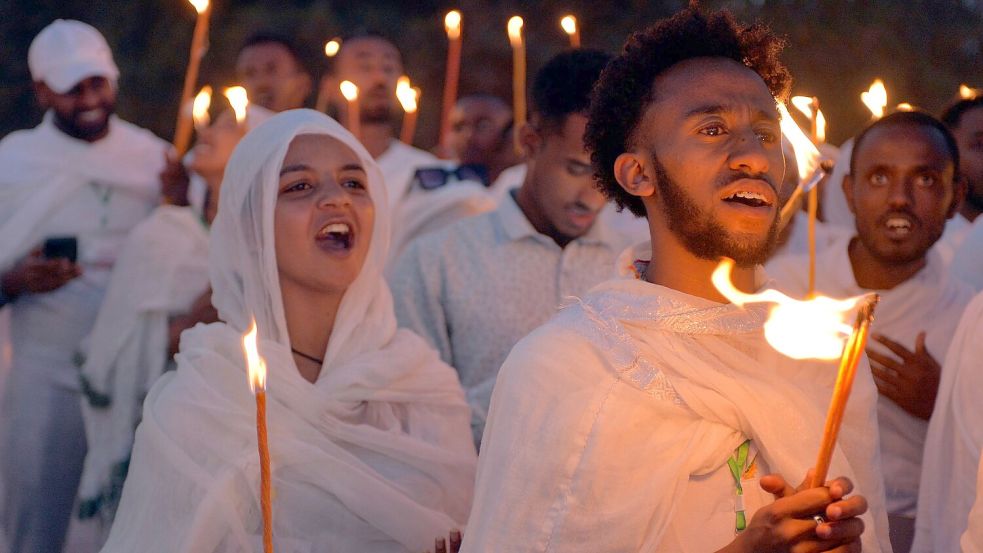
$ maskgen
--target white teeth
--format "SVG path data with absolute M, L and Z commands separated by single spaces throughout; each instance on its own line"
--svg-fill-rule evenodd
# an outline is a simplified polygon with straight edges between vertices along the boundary
M 892 218 L 887 220 L 886 225 L 889 228 L 893 230 L 907 230 L 911 228 L 911 223 L 909 220 L 902 218 Z
M 343 223 L 332 223 L 322 228 L 318 234 L 323 237 L 332 234 L 339 234 L 346 235 L 350 234 L 351 230 L 350 225 Z
M 754 192 L 746 191 L 740 191 L 731 195 L 728 199 L 738 198 L 761 201 L 764 204 L 769 204 L 767 198 L 762 194 Z

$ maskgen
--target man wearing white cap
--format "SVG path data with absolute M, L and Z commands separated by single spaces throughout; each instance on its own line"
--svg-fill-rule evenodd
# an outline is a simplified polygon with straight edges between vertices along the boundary
M 3 478 L 3 527 L 12 552 L 61 552 L 78 484 L 87 445 L 79 405 L 79 376 L 73 355 L 95 319 L 116 255 L 129 231 L 159 202 L 159 175 L 168 145 L 154 135 L 114 116 L 118 71 L 106 41 L 95 28 L 77 21 L 57 20 L 40 32 L 29 48 L 28 61 L 39 102 L 46 111 L 43 121 L 36 128 L 12 133 L 0 141 L 0 304 L 10 313 L 12 361 L 0 422 L 0 468 Z

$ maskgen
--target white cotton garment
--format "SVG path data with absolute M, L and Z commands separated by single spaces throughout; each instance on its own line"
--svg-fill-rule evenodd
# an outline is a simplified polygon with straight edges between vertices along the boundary
M 836 298 L 848 298 L 876 291 L 880 296 L 871 328 L 872 334 L 882 334 L 914 352 L 917 334 L 926 331 L 926 349 L 941 365 L 963 311 L 973 296 L 972 290 L 959 280 L 950 277 L 948 268 L 935 248 L 929 250 L 925 267 L 905 282 L 889 290 L 870 290 L 860 287 L 856 282 L 848 252 L 853 236 L 843 235 L 817 254 L 816 292 Z M 913 518 L 916 514 L 922 455 L 928 423 L 908 413 L 886 397 L 879 397 L 878 404 L 882 465 L 884 474 L 888 513 Z M 768 264 L 766 270 L 778 289 L 794 297 L 805 297 L 808 284 L 808 255 L 780 258 Z M 896 359 L 895 354 L 874 340 L 870 340 L 867 347 Z
M 481 183 L 469 181 L 453 181 L 439 188 L 428 190 L 413 186 L 414 176 L 418 169 L 431 167 L 454 168 L 455 164 L 438 158 L 431 154 L 394 139 L 385 152 L 377 159 L 388 193 L 390 212 L 392 217 L 390 259 L 394 261 L 410 242 L 417 237 L 446 226 L 458 220 L 492 210 L 497 204 Z
M 706 553 L 724 547 L 734 539 L 735 487 L 723 478 L 715 493 L 705 488 L 740 443 L 751 438 L 766 468 L 797 484 L 814 464 L 836 373 L 836 362 L 796 362 L 777 353 L 764 340 L 762 327 L 768 308 L 760 305 L 741 310 L 639 280 L 630 260 L 648 258 L 651 245 L 644 243 L 625 253 L 619 262 L 623 277 L 602 283 L 516 345 L 499 374 L 482 443 L 474 503 L 464 542 L 464 552 L 678 552 L 682 542 L 687 551 Z M 830 476 L 849 476 L 870 504 L 862 546 L 866 552 L 890 552 L 876 441 L 875 389 L 867 365 L 860 366 L 832 462 Z M 760 506 L 761 500 L 749 499 L 746 510 Z M 694 526 L 694 516 L 708 523 Z M 707 498 L 696 506 L 693 497 Z
M 983 522 L 980 518 L 980 506 L 977 472 L 983 447 L 983 404 L 980 400 L 980 392 L 983 388 L 983 373 L 980 369 L 980 361 L 983 357 L 983 295 L 977 295 L 968 305 L 956 330 L 944 362 L 941 383 L 925 444 L 913 553 L 959 553 L 961 534 L 969 529 L 963 541 L 964 551 L 983 551 Z M 978 523 L 967 526 L 967 519 L 975 500 L 978 505 L 971 520 Z
M 272 468 L 274 544 L 278 552 L 419 552 L 465 522 L 470 505 L 475 455 L 469 432 L 469 411 L 456 376 L 418 336 L 396 327 L 391 295 L 382 277 L 389 241 L 386 193 L 378 167 L 358 141 L 335 121 L 313 110 L 292 110 L 278 114 L 249 133 L 237 147 L 226 170 L 218 213 L 211 230 L 210 266 L 213 302 L 224 322 L 193 327 L 182 335 L 176 370 L 162 377 L 147 396 L 127 480 L 105 552 L 216 552 L 261 551 L 262 526 L 254 396 L 249 389 L 241 339 L 254 316 L 259 330 L 259 350 L 268 365 L 268 421 Z M 308 134 L 328 135 L 355 151 L 367 173 L 368 191 L 376 207 L 371 243 L 364 266 L 342 298 L 318 380 L 312 384 L 302 378 L 292 358 L 275 259 L 273 220 L 281 165 L 293 138 Z
M 86 518 L 98 515 L 110 521 L 121 491 L 126 464 L 130 456 L 134 430 L 139 422 L 144 398 L 150 387 L 169 365 L 168 346 L 168 323 L 171 316 L 187 312 L 195 300 L 208 289 L 208 233 L 204 222 L 191 208 L 165 205 L 160 207 L 146 220 L 135 228 L 119 256 L 92 332 L 86 341 L 88 346 L 81 372 L 83 382 L 82 412 L 89 446 L 78 495 Z
M 977 492 L 977 498 L 970 512 L 965 531 L 960 541 L 961 548 L 962 553 L 979 553 L 983 552 L 983 500 Z M 983 463 L 981 463 L 976 486 L 977 490 L 983 489 L 980 483 L 983 479 Z

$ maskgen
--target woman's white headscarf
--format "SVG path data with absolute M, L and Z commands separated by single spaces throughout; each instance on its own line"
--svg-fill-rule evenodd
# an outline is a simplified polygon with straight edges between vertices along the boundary
M 213 302 L 223 323 L 197 326 L 183 333 L 176 374 L 164 376 L 148 395 L 128 477 L 106 551 L 253 551 L 259 544 L 258 474 L 253 397 L 248 385 L 240 338 L 255 316 L 260 336 L 259 348 L 268 365 L 269 428 L 274 486 L 274 540 L 279 551 L 424 551 L 436 538 L 465 523 L 470 503 L 475 460 L 469 432 L 469 413 L 455 374 L 417 335 L 396 328 L 391 295 L 381 275 L 389 241 L 389 216 L 382 177 L 373 159 L 351 134 L 327 116 L 311 110 L 293 110 L 275 116 L 245 137 L 235 150 L 226 171 L 218 213 L 211 234 L 211 274 Z M 273 225 L 282 162 L 294 137 L 311 134 L 332 136 L 352 149 L 367 172 L 368 189 L 376 214 L 370 246 L 363 268 L 342 299 L 318 381 L 312 384 L 301 378 L 291 354 L 277 271 Z

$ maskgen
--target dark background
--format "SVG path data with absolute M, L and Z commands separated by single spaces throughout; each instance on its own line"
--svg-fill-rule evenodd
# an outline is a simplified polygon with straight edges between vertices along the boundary
M 463 12 L 463 62 L 460 93 L 492 92 L 511 100 L 511 53 L 504 25 L 511 14 L 524 16 L 530 74 L 569 43 L 557 23 L 566 12 L 578 16 L 584 45 L 617 52 L 629 32 L 640 28 L 686 5 L 682 0 L 619 1 L 549 0 L 534 2 L 506 2 L 463 0 L 454 4 L 434 0 L 333 2 L 322 0 L 213 0 L 210 48 L 203 61 L 199 84 L 232 85 L 235 54 L 242 40 L 256 30 L 271 30 L 292 36 L 302 48 L 317 77 L 325 70 L 324 42 L 355 28 L 376 30 L 391 36 L 404 53 L 407 74 L 423 89 L 417 144 L 426 148 L 435 144 L 446 53 L 443 13 L 455 7 Z M 937 114 L 955 95 L 960 82 L 983 88 L 983 1 L 789 0 L 703 1 L 704 6 L 730 8 L 742 21 L 763 20 L 790 41 L 784 57 L 795 78 L 793 93 L 819 96 L 828 121 L 830 142 L 838 144 L 859 130 L 870 117 L 858 96 L 876 76 L 886 80 L 890 106 L 905 101 Z M 186 0 L 50 0 L 44 1 L 0 0 L 0 135 L 37 124 L 41 114 L 34 101 L 26 60 L 28 47 L 35 34 L 55 18 L 74 18 L 90 23 L 106 35 L 121 69 L 119 115 L 171 139 L 196 12 Z

